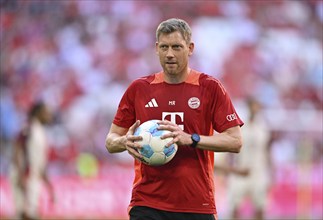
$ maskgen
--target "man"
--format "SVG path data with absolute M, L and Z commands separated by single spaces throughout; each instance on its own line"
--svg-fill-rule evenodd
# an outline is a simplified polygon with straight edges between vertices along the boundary
M 270 156 L 270 132 L 267 127 L 261 109 L 260 103 L 254 98 L 249 98 L 247 101 L 249 113 L 248 123 L 243 127 L 242 132 L 244 139 L 244 147 L 242 151 L 239 155 L 234 155 L 233 160 L 233 164 L 227 173 L 237 174 L 229 176 L 228 192 L 229 216 L 232 219 L 241 219 L 240 207 L 248 196 L 251 200 L 255 211 L 253 215 L 252 219 L 263 220 L 270 183 L 270 163 L 271 165 Z
M 226 91 L 218 80 L 212 77 L 189 68 L 189 57 L 193 54 L 194 44 L 191 40 L 191 30 L 188 24 L 180 19 L 168 19 L 159 25 L 156 32 L 156 52 L 159 58 L 163 71 L 135 80 L 129 87 L 123 96 L 106 139 L 106 148 L 111 153 L 116 153 L 126 151 L 135 158 L 135 176 L 129 210 L 130 220 L 143 220 L 150 219 L 159 220 L 171 219 L 184 220 L 196 219 L 203 220 L 216 219 L 216 210 L 214 198 L 213 167 L 213 152 L 239 152 L 242 144 L 240 128 L 243 124 L 236 112 Z M 162 138 L 172 137 L 173 139 L 169 144 L 177 143 L 179 148 L 174 158 L 167 164 L 157 167 L 150 166 L 140 162 L 142 157 L 138 152 L 139 144 L 135 142 L 142 138 L 133 136 L 134 131 L 141 123 L 152 119 L 159 119 L 159 129 L 165 129 L 172 132 Z M 156 104 L 152 107 L 146 104 L 152 100 Z M 213 135 L 213 130 L 217 131 L 218 135 Z
M 49 188 L 51 197 L 53 200 L 53 190 L 46 174 L 47 156 L 48 147 L 47 144 L 45 130 L 45 125 L 51 121 L 51 114 L 46 105 L 42 102 L 36 102 L 31 108 L 28 117 L 27 125 L 19 135 L 14 145 L 13 157 L 11 169 L 11 178 L 13 187 L 13 191 L 16 207 L 17 218 L 22 219 L 39 219 L 39 201 L 42 183 L 44 181 Z

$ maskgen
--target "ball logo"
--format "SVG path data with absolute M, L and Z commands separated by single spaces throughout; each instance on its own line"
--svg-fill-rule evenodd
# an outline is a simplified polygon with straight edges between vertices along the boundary
M 200 105 L 200 100 L 196 97 L 191 97 L 188 101 L 188 103 L 189 107 L 193 109 L 197 109 Z
M 228 121 L 232 121 L 237 119 L 237 117 L 235 113 L 231 114 L 230 114 L 226 116 L 226 118 Z

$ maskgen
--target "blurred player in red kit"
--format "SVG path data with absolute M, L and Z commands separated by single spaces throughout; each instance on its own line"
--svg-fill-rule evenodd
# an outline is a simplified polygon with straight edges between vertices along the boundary
M 49 188 L 51 199 L 53 199 L 53 189 L 46 174 L 47 156 L 48 149 L 45 129 L 45 125 L 51 121 L 52 116 L 46 105 L 42 102 L 35 102 L 30 109 L 28 116 L 26 127 L 22 130 L 14 144 L 12 164 L 10 173 L 11 175 L 12 186 L 17 216 L 18 219 L 39 219 L 39 201 L 43 180 Z
M 186 21 L 179 19 L 169 19 L 160 23 L 156 32 L 156 52 L 163 70 L 145 77 L 136 80 L 128 87 L 121 100 L 115 117 L 106 138 L 106 148 L 111 154 L 126 151 L 135 158 L 135 176 L 129 208 L 130 220 L 144 220 L 148 219 L 161 220 L 171 219 L 182 220 L 196 219 L 203 220 L 217 219 L 214 195 L 213 166 L 214 162 L 214 152 L 229 152 L 238 153 L 242 145 L 242 140 L 240 128 L 243 124 L 234 107 L 226 90 L 218 80 L 206 74 L 200 72 L 189 67 L 189 57 L 193 54 L 194 44 L 191 40 L 191 30 Z M 141 123 L 153 119 L 159 119 L 159 129 L 165 129 L 172 132 L 162 138 L 172 137 L 173 139 L 169 144 L 177 143 L 179 148 L 174 158 L 167 164 L 160 166 L 150 166 L 141 162 L 142 157 L 137 151 L 140 147 L 136 141 L 142 138 L 133 136 L 135 130 Z M 216 135 L 212 134 L 214 130 L 218 132 Z

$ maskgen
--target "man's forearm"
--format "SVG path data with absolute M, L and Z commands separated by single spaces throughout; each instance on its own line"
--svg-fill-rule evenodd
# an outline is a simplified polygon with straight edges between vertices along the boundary
M 242 140 L 240 132 L 240 128 L 236 127 L 236 128 L 229 129 L 225 132 L 217 134 L 213 136 L 201 136 L 201 139 L 197 146 L 199 149 L 210 150 L 216 152 L 226 152 L 239 153 L 242 145 Z
M 125 136 L 121 136 L 117 134 L 111 133 L 109 133 L 106 138 L 106 142 L 105 143 L 107 150 L 111 153 L 115 153 L 122 152 L 126 150 L 125 144 L 126 140 L 126 138 Z

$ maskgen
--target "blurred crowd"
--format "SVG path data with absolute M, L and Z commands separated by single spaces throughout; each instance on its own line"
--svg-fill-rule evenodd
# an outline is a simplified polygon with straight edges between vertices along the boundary
M 272 143 L 284 150 L 284 146 L 296 144 L 299 136 L 288 131 L 307 132 L 312 146 L 322 146 L 321 132 L 322 126 L 322 102 L 323 2 L 319 0 L 295 1 L 272 0 L 264 1 L 175 1 L 168 0 L 153 1 L 37 1 L 1 0 L 1 65 L 0 69 L 1 75 L 1 134 L 0 175 L 6 174 L 10 158 L 11 143 L 26 120 L 26 111 L 35 100 L 44 100 L 54 113 L 55 119 L 48 131 L 51 148 L 51 174 L 76 173 L 75 162 L 79 154 L 85 152 L 93 154 L 103 167 L 113 161 L 128 162 L 130 157 L 126 155 L 110 156 L 104 146 L 105 137 L 121 96 L 126 88 L 133 79 L 159 71 L 160 67 L 155 51 L 155 31 L 158 24 L 169 17 L 177 17 L 187 20 L 192 27 L 195 50 L 191 60 L 192 67 L 220 79 L 243 115 L 245 97 L 254 96 L 264 105 L 273 132 L 285 132 L 289 139 L 288 144 L 280 133 L 276 134 L 277 141 Z M 288 118 L 296 125 L 288 128 L 289 123 L 278 124 Z M 281 151 L 277 155 L 278 163 L 282 156 Z M 309 144 L 305 139 L 301 144 Z M 104 168 L 100 172 L 104 174 Z

